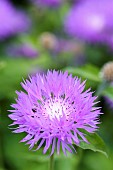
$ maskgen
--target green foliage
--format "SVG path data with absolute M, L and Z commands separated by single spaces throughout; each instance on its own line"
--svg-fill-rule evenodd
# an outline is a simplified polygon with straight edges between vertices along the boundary
M 89 80 L 99 83 L 101 81 L 99 75 L 99 68 L 90 64 L 87 64 L 87 65 L 80 67 L 67 67 L 63 70 L 67 70 L 70 74 L 71 72 L 74 76 L 78 76 L 86 79 Z
M 42 58 L 33 59 L 27 59 L 27 60 L 23 58 L 14 58 L 10 59 L 6 58 L 2 58 L 0 61 L 0 94 L 0 98 L 6 98 L 4 97 L 10 98 L 14 98 L 15 92 L 16 90 L 20 89 L 20 82 L 22 82 L 22 79 L 28 76 L 28 74 L 31 74 L 41 68 L 43 69 L 51 67 L 51 61 L 49 57 L 42 56 Z M 42 67 L 39 67 L 40 66 Z
M 87 136 L 86 137 L 89 143 L 84 142 L 82 141 L 79 146 L 79 147 L 83 149 L 87 149 L 91 150 L 95 152 L 99 152 L 103 154 L 107 157 L 108 157 L 108 151 L 106 146 L 104 142 L 100 136 L 96 133 L 92 133 L 92 134 L 87 132 Z
M 113 86 L 109 86 L 105 89 L 104 89 L 102 93 L 103 95 L 108 97 L 113 100 Z
M 113 159 L 113 155 L 111 155 L 111 157 L 107 159 L 106 158 L 104 155 L 98 153 L 94 153 L 94 152 L 89 151 L 85 154 L 84 159 L 81 165 L 80 170 L 84 169 L 85 170 L 104 170 L 108 169 L 106 170 L 111 170 L 113 169 L 113 165 L 112 161 Z
M 12 59 L 13 60 L 8 59 L 6 60 L 2 60 L 0 63 L 4 63 L 4 68 L 3 66 L 1 70 L 0 71 L 0 80 L 3 80 L 1 81 L 0 82 L 0 98 L 11 97 L 11 96 L 14 97 L 15 90 L 19 87 L 18 86 L 22 80 L 22 78 L 23 78 L 27 75 L 29 70 L 30 70 L 30 61 L 27 61 L 23 59 L 14 59 L 16 60 Z

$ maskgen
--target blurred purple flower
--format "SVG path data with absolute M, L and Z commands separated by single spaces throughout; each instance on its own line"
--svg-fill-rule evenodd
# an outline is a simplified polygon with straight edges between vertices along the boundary
M 79 38 L 93 42 L 102 42 L 107 43 L 105 42 L 109 40 L 112 34 L 113 37 L 113 21 L 112 23 L 113 15 L 113 1 L 111 0 L 85 0 L 79 2 L 70 10 L 65 19 L 65 28 L 66 32 L 72 36 L 79 37 Z
M 63 54 L 64 52 L 64 54 L 69 56 L 69 63 L 67 63 L 75 66 L 79 66 L 82 65 L 86 63 L 86 56 L 84 54 L 85 45 L 84 43 L 77 40 L 69 39 L 59 39 L 58 41 L 58 45 L 56 49 L 55 48 L 56 55 L 59 55 L 59 53 Z
M 79 129 L 83 129 L 91 133 L 95 132 L 97 130 L 99 122 L 98 118 L 101 113 L 99 108 L 94 106 L 95 105 L 95 101 L 97 97 L 93 97 L 89 89 L 83 92 L 85 85 L 85 81 L 81 84 L 81 80 L 75 77 L 74 78 L 66 72 L 52 71 L 48 71 L 46 75 L 35 74 L 36 76 L 31 77 L 23 83 L 21 84 L 26 92 L 17 92 L 18 98 L 16 101 L 17 103 L 11 105 L 15 110 L 10 110 L 11 114 L 9 116 L 14 122 L 10 125 L 19 125 L 15 130 L 15 127 L 13 133 L 19 133 L 26 132 L 27 136 L 20 142 L 26 142 L 30 145 L 29 149 L 33 148 L 35 144 L 38 144 L 37 150 L 44 144 L 44 148 L 43 153 L 45 154 L 50 147 L 52 146 L 51 156 L 53 154 L 56 147 L 59 155 L 60 149 L 60 144 L 65 155 L 67 149 L 70 153 L 74 151 L 73 144 L 79 145 L 81 140 L 88 142 L 85 136 L 85 131 L 84 133 Z
M 109 46 L 110 46 L 113 51 L 113 34 L 111 35 L 110 36 L 106 41 L 108 45 Z
M 84 43 L 81 42 L 77 40 L 74 40 L 70 39 L 72 40 L 63 39 L 59 39 L 58 44 L 57 51 L 58 49 L 60 53 L 60 51 L 63 52 L 69 52 L 75 54 L 83 54 L 84 50 Z
M 44 6 L 47 7 L 45 6 L 50 7 L 56 7 L 60 5 L 61 4 L 63 0 L 30 0 L 37 5 L 44 7 Z
M 113 108 L 113 99 L 109 98 L 108 96 L 104 96 L 105 103 L 108 105 L 106 106 L 109 106 L 112 110 Z
M 28 30 L 28 28 L 30 25 L 30 20 L 26 14 L 22 11 L 18 10 L 16 10 L 10 2 L 9 0 L 0 0 L 0 39 L 3 39 L 21 32 Z
M 38 57 L 39 54 L 36 48 L 35 48 L 30 44 L 23 44 L 19 45 L 13 45 L 8 47 L 7 50 L 7 54 L 10 56 L 18 57 L 22 57 L 33 58 Z

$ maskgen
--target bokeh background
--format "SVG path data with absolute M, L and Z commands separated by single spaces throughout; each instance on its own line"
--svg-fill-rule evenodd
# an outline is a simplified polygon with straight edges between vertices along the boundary
M 104 140 L 108 150 L 109 155 L 108 159 L 100 153 L 86 150 L 77 149 L 77 153 L 73 155 L 69 154 L 67 158 L 62 154 L 59 156 L 55 155 L 55 170 L 107 170 L 113 170 L 113 93 L 113 63 L 108 69 L 106 73 L 111 82 L 106 86 L 100 90 L 100 87 L 104 84 L 103 67 L 107 62 L 113 62 L 113 0 L 0 0 L 0 170 L 46 170 L 48 167 L 48 163 L 49 159 L 47 155 L 42 155 L 42 150 L 35 152 L 28 150 L 28 146 L 19 142 L 25 134 L 13 134 L 8 125 L 12 122 L 8 117 L 10 107 L 16 97 L 15 90 L 21 90 L 20 82 L 29 75 L 33 75 L 37 73 L 45 74 L 48 69 L 67 70 L 75 76 L 81 77 L 82 80 L 87 79 L 87 88 L 90 87 L 99 97 L 100 102 L 98 105 L 102 107 L 102 112 L 104 113 L 100 118 L 101 123 L 98 133 Z

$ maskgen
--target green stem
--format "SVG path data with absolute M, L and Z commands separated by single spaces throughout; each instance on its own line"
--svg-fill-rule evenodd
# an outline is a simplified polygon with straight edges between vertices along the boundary
M 78 162 L 75 168 L 77 170 L 81 169 L 84 155 L 84 150 L 80 148 L 78 148 Z
M 1 130 L 0 133 L 0 168 L 3 168 L 4 170 L 4 155 L 3 142 L 3 134 L 1 129 L 0 130 Z M 1 128 L 1 126 L 0 127 Z
M 103 89 L 106 89 L 108 87 L 109 83 L 105 81 L 103 81 L 99 86 L 97 89 L 96 94 L 94 95 L 99 96 L 101 96 L 103 91 L 105 90 Z
M 52 156 L 50 158 L 50 166 L 49 170 L 54 170 L 54 154 L 52 154 Z

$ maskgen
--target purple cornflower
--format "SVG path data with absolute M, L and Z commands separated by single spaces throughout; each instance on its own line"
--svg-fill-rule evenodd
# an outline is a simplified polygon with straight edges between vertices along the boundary
M 0 39 L 3 39 L 16 34 L 24 31 L 28 30 L 28 28 L 30 25 L 30 20 L 24 12 L 19 10 L 16 10 L 10 2 L 9 0 L 0 0 Z
M 113 15 L 113 1 L 111 0 L 85 0 L 79 2 L 70 10 L 65 19 L 65 28 L 66 32 L 70 34 L 72 36 L 78 37 L 84 40 L 87 40 L 93 42 L 100 42 L 107 43 L 109 40 L 112 35 L 113 37 L 113 21 L 112 23 Z
M 65 155 L 67 149 L 70 153 L 74 151 L 73 144 L 74 142 L 77 146 L 83 140 L 84 142 L 88 142 L 85 136 L 85 133 L 81 132 L 81 128 L 91 133 L 95 132 L 98 129 L 97 124 L 99 124 L 98 118 L 101 113 L 99 107 L 95 107 L 96 102 L 94 102 L 97 97 L 93 97 L 89 89 L 83 92 L 85 85 L 85 81 L 81 83 L 81 80 L 76 77 L 73 77 L 66 72 L 56 71 L 48 71 L 46 75 L 35 74 L 37 75 L 30 78 L 21 84 L 26 92 L 16 92 L 18 96 L 17 103 L 10 105 L 15 109 L 9 111 L 13 113 L 8 116 L 14 121 L 11 125 L 18 125 L 18 127 L 12 132 L 17 133 L 26 132 L 27 136 L 20 142 L 26 142 L 30 145 L 28 149 L 32 149 L 37 143 L 38 145 L 36 149 L 37 151 L 43 144 L 44 146 L 43 153 L 45 154 L 52 145 L 51 155 L 53 154 L 56 147 L 58 155 L 60 151 L 60 145 Z
M 25 44 L 17 45 L 12 45 L 7 48 L 7 51 L 8 55 L 16 57 L 22 57 L 31 58 L 35 58 L 39 56 L 39 53 L 37 49 L 32 46 L 32 45 L 28 43 L 23 43 Z
M 60 5 L 61 4 L 63 0 L 30 0 L 37 5 L 44 7 L 44 6 L 47 7 L 45 6 L 50 7 L 56 7 Z

